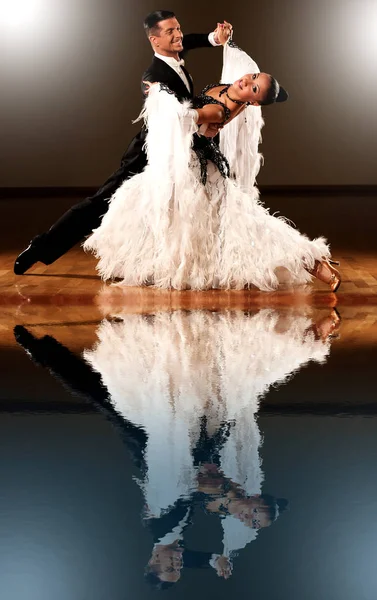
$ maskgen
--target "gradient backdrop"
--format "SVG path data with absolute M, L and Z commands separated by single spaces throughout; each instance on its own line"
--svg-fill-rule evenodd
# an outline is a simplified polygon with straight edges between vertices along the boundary
M 265 124 L 262 151 L 266 159 L 257 182 L 267 185 L 350 185 L 377 184 L 376 158 L 377 154 L 377 0 L 265 0 L 258 2 L 211 2 L 172 0 L 165 5 L 145 0 L 0 0 L 0 186 L 97 186 L 117 167 L 120 157 L 139 126 L 130 124 L 142 108 L 139 84 L 141 74 L 151 60 L 151 49 L 143 31 L 142 20 L 147 13 L 160 7 L 175 10 L 184 32 L 206 32 L 214 28 L 217 21 L 227 19 L 233 24 L 235 41 L 253 56 L 262 70 L 273 73 L 289 91 L 291 96 L 289 104 L 264 108 Z M 221 69 L 222 49 L 191 51 L 186 63 L 194 78 L 197 92 L 207 83 L 218 81 Z M 23 2 L 25 6 L 17 16 L 13 10 Z

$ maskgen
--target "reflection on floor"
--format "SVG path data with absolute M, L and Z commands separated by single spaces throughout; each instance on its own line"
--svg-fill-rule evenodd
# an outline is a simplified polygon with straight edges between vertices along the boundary
M 132 538 L 127 554 L 127 585 L 136 590 L 141 577 L 144 587 L 132 597 L 149 598 L 145 582 L 160 589 L 176 586 L 177 598 L 192 598 L 199 584 L 208 598 L 214 592 L 221 598 L 226 587 L 214 587 L 229 578 L 235 597 L 247 595 L 266 598 L 354 598 L 363 580 L 363 597 L 375 599 L 371 577 L 363 569 L 370 551 L 377 487 L 367 457 L 374 456 L 377 407 L 374 385 L 377 344 L 377 261 L 373 254 L 338 251 L 344 279 L 340 294 L 331 294 L 319 283 L 311 289 L 266 294 L 255 291 L 192 293 L 104 286 L 96 276 L 93 259 L 76 248 L 50 268 L 37 264 L 26 277 L 15 277 L 12 272 L 14 252 L 4 252 L 0 259 L 0 358 L 3 369 L 0 423 L 13 432 L 7 441 L 11 458 L 27 447 L 20 459 L 3 460 L 3 468 L 26 469 L 18 478 L 11 473 L 5 491 L 18 481 L 16 500 L 2 496 L 4 514 L 10 513 L 26 497 L 27 523 L 36 518 L 27 494 L 44 498 L 50 476 L 58 469 L 43 462 L 48 454 L 56 460 L 55 440 L 63 429 L 60 472 L 80 464 L 77 475 L 54 495 L 54 511 L 71 510 L 72 530 L 71 548 L 76 548 L 78 532 L 82 532 L 85 557 L 87 540 L 98 537 L 99 552 L 105 543 L 98 532 L 98 514 L 112 514 L 119 489 L 125 490 L 114 519 L 121 522 L 127 510 L 132 514 L 122 543 Z M 101 506 L 102 491 L 83 501 L 86 486 L 97 488 L 99 479 L 115 494 Z M 72 511 L 72 498 L 95 516 L 86 530 L 82 513 Z M 19 564 L 22 551 L 18 542 L 6 547 L 13 564 Z M 123 456 L 112 445 L 115 439 L 126 451 L 131 468 L 123 474 Z M 357 537 L 359 561 L 346 552 Z M 52 555 L 62 540 L 49 533 Z M 105 572 L 87 565 L 88 580 Z M 194 579 L 194 570 L 206 568 L 207 580 Z M 75 454 L 68 459 L 76 428 L 78 433 Z M 144 541 L 144 553 L 133 552 L 140 536 Z M 121 474 L 114 475 L 111 461 L 120 460 Z M 351 537 L 349 515 L 358 519 Z M 28 424 L 19 430 L 20 417 L 28 416 Z M 49 426 L 34 423 L 42 416 L 49 420 Z M 314 587 L 319 575 L 325 591 Z M 12 529 L 22 519 L 16 510 Z M 44 449 L 30 457 L 40 442 Z M 64 566 L 70 574 L 77 564 Z M 49 474 L 37 484 L 40 472 Z M 353 567 L 344 572 L 347 559 Z M 70 589 L 65 597 L 77 598 Z M 355 573 L 356 584 L 347 573 Z M 288 578 L 289 564 L 295 567 Z
M 283 313 L 268 308 L 251 314 L 241 311 L 167 311 L 149 315 L 127 314 L 104 320 L 96 327 L 97 342 L 79 357 L 50 335 L 38 337 L 22 324 L 14 328 L 15 341 L 23 348 L 34 363 L 45 368 L 76 396 L 86 399 L 93 407 L 104 411 L 124 437 L 140 470 L 139 485 L 144 497 L 143 519 L 151 530 L 155 543 L 146 571 L 149 579 L 172 583 L 179 580 L 183 566 L 212 567 L 220 577 L 231 577 L 235 555 L 258 537 L 258 530 L 273 524 L 288 503 L 262 493 L 263 473 L 259 449 L 262 441 L 256 419 L 260 402 L 272 386 L 281 385 L 303 366 L 311 362 L 324 363 L 328 357 L 332 336 L 338 332 L 340 322 L 335 310 L 315 323 L 302 310 Z M 202 505 L 205 513 L 220 516 L 223 533 L 223 548 L 219 554 L 189 550 L 184 545 L 185 529 L 190 526 L 196 504 Z
M 57 321 L 48 313 L 49 321 L 32 323 L 33 315 L 29 315 L 29 324 L 18 322 L 13 331 L 13 349 L 18 348 L 40 373 L 46 372 L 68 391 L 77 411 L 85 413 L 87 409 L 104 414 L 129 451 L 135 470 L 134 478 L 142 494 L 141 519 L 152 539 L 152 549 L 144 570 L 146 582 L 160 589 L 177 584 L 187 569 L 210 569 L 223 580 L 234 576 L 239 556 L 269 528 L 284 517 L 289 501 L 281 497 L 278 489 L 272 495 L 263 491 L 265 476 L 262 460 L 263 441 L 258 423 L 258 414 L 297 414 L 307 411 L 316 414 L 337 414 L 365 410 L 366 396 L 361 407 L 353 396 L 348 404 L 343 394 L 334 405 L 335 386 L 326 387 L 326 376 L 318 378 L 319 369 L 324 368 L 334 347 L 341 342 L 343 322 L 335 309 L 312 310 L 308 305 L 289 309 L 264 308 L 259 310 L 167 310 L 138 314 L 117 310 L 97 322 L 68 320 Z M 187 541 L 199 511 L 203 520 L 217 518 L 222 530 L 222 542 L 207 550 L 190 546 Z M 22 392 L 24 405 L 17 404 L 18 411 L 27 407 L 34 411 L 53 411 L 54 400 L 35 402 Z M 304 401 L 301 393 L 292 393 L 293 382 L 304 368 L 306 372 L 304 390 L 311 390 Z M 289 389 L 290 404 L 281 393 L 282 389 Z M 55 409 L 64 412 L 64 404 L 57 402 Z M 319 381 L 321 391 L 317 396 L 314 383 Z M 22 383 L 13 381 L 13 387 L 22 389 Z M 85 347 L 77 352 L 77 339 Z M 369 400 L 371 414 L 377 407 Z M 76 336 L 79 330 L 86 331 L 86 336 Z M 9 412 L 10 403 L 1 407 Z M 275 400 L 279 389 L 278 408 Z
M 212 312 L 231 311 L 242 311 L 253 314 L 262 308 L 271 308 L 282 315 L 296 311 L 306 314 L 316 322 L 332 313 L 332 307 L 336 306 L 342 320 L 341 330 L 337 345 L 343 348 L 377 344 L 377 306 L 371 304 L 357 305 L 339 305 L 336 298 L 332 298 L 332 306 L 307 304 L 271 306 L 267 300 L 260 308 L 251 303 L 246 295 L 236 298 L 231 294 L 207 295 L 194 298 L 188 303 L 189 295 L 180 298 L 178 294 L 164 295 L 157 291 L 149 290 L 131 290 L 126 292 L 126 300 L 122 303 L 124 292 L 115 288 L 106 288 L 89 303 L 71 304 L 29 302 L 27 298 L 18 298 L 18 303 L 2 304 L 0 315 L 1 345 L 13 345 L 13 327 L 18 324 L 32 327 L 37 336 L 47 331 L 57 335 L 76 352 L 82 350 L 95 341 L 95 326 L 104 318 L 109 318 L 122 314 L 152 314 L 162 312 L 180 310 L 203 310 Z

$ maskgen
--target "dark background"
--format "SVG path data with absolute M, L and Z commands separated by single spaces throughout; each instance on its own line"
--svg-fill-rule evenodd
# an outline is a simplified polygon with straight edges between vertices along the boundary
M 11 26 L 4 7 L 0 16 L 0 187 L 97 186 L 117 167 L 120 157 L 139 126 L 130 124 L 141 110 L 140 76 L 151 60 L 152 52 L 142 28 L 142 21 L 146 14 L 160 7 L 176 11 L 184 32 L 208 32 L 223 18 L 233 23 L 236 42 L 252 55 L 262 70 L 273 73 L 291 93 L 288 104 L 264 108 L 265 125 L 261 150 L 266 159 L 257 182 L 262 185 L 376 185 L 377 128 L 376 93 L 377 44 L 376 39 L 377 5 L 375 0 L 273 0 L 237 3 L 172 0 L 165 7 L 148 0 L 30 0 L 40 7 L 37 14 Z M 194 78 L 197 92 L 207 83 L 217 81 L 221 73 L 222 49 L 195 50 L 188 56 L 187 65 Z

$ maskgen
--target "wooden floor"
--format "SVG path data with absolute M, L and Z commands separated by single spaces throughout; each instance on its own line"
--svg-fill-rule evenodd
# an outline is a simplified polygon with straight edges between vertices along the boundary
M 309 289 L 268 293 L 256 291 L 224 291 L 192 292 L 164 291 L 151 288 L 128 288 L 103 284 L 95 272 L 95 259 L 76 247 L 49 267 L 38 263 L 23 276 L 14 276 L 13 265 L 16 256 L 25 246 L 32 235 L 47 228 L 66 208 L 74 203 L 72 199 L 24 200 L 1 201 L 4 219 L 0 240 L 0 302 L 1 306 L 0 327 L 3 344 L 11 343 L 12 329 L 16 324 L 28 324 L 34 327 L 42 326 L 58 327 L 71 323 L 76 333 L 70 327 L 73 344 L 81 345 L 77 340 L 93 336 L 93 324 L 107 316 L 128 312 L 147 313 L 163 310 L 193 309 L 216 310 L 236 309 L 253 311 L 269 306 L 281 310 L 304 307 L 314 311 L 327 311 L 336 306 L 343 317 L 341 343 L 377 343 L 377 248 L 375 244 L 374 225 L 377 209 L 372 213 L 374 198 L 330 198 L 290 199 L 271 199 L 269 205 L 273 211 L 281 204 L 287 208 L 284 213 L 294 220 L 311 237 L 323 233 L 331 241 L 333 257 L 341 261 L 342 286 L 337 294 L 330 293 L 326 285 L 316 281 Z M 346 207 L 341 220 L 335 221 L 340 207 Z
M 35 266 L 25 276 L 14 276 L 13 271 L 14 254 L 7 252 L 0 255 L 0 331 L 3 345 L 13 344 L 13 327 L 18 324 L 32 326 L 36 333 L 59 332 L 60 340 L 62 335 L 71 346 L 81 348 L 95 341 L 95 327 L 103 318 L 128 313 L 147 313 L 169 310 L 247 310 L 252 312 L 269 307 L 279 310 L 309 310 L 315 318 L 330 311 L 332 307 L 337 307 L 342 319 L 340 345 L 377 344 L 377 255 L 339 253 L 343 282 L 338 294 L 329 293 L 325 285 L 317 282 L 309 290 L 292 292 L 284 291 L 268 293 L 256 291 L 225 291 L 191 292 L 167 291 L 150 288 L 126 288 L 102 283 L 95 271 L 95 260 L 77 247 L 50 267 L 39 264 Z
M 202 292 L 157 290 L 153 288 L 126 288 L 112 284 L 103 284 L 95 270 L 96 260 L 90 255 L 86 254 L 79 248 L 75 248 L 49 267 L 37 262 L 24 276 L 15 276 L 13 272 L 15 253 L 11 251 L 0 253 L 0 304 L 20 304 L 27 302 L 42 304 L 67 304 L 120 303 L 135 308 L 142 306 L 146 308 L 161 304 L 161 308 L 168 306 L 190 308 L 201 308 L 258 305 L 284 305 L 303 301 L 316 305 L 326 305 L 377 304 L 377 250 L 376 255 L 339 250 L 334 256 L 341 262 L 342 286 L 337 294 L 330 293 L 326 285 L 314 280 L 311 289 L 291 291 L 284 290 L 268 293 L 255 290 L 241 291 L 212 291 Z

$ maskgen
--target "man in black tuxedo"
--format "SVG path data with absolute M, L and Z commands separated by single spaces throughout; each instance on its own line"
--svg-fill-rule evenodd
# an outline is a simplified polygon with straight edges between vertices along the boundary
M 108 203 L 112 195 L 124 180 L 142 171 L 148 162 L 143 148 L 146 132 L 144 127 L 132 141 L 121 159 L 121 165 L 99 189 L 94 195 L 75 205 L 70 209 L 46 232 L 33 238 L 29 245 L 17 258 L 14 265 L 15 275 L 22 275 L 38 261 L 48 265 L 58 259 L 100 225 L 102 217 L 108 209 Z M 219 24 L 215 30 L 209 34 L 191 34 L 183 36 L 180 25 L 172 11 L 156 11 L 147 16 L 144 22 L 145 31 L 155 53 L 152 63 L 142 76 L 142 91 L 144 98 L 148 88 L 144 81 L 165 83 L 176 95 L 180 101 L 193 99 L 193 83 L 190 75 L 183 65 L 183 56 L 191 49 L 224 45 L 231 33 L 232 28 L 229 23 Z

